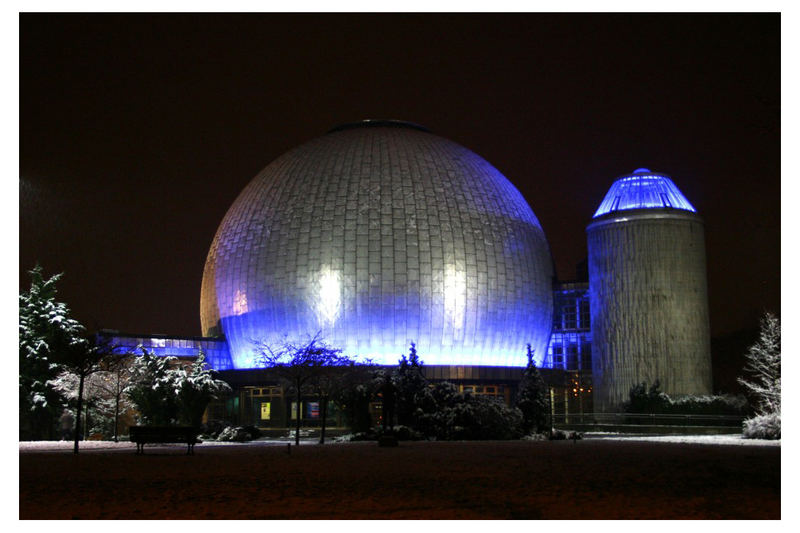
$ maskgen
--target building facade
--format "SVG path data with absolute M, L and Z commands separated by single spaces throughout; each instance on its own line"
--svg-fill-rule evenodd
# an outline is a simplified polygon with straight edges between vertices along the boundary
M 588 263 L 579 267 L 575 281 L 556 281 L 549 245 L 534 213 L 511 183 L 480 156 L 417 125 L 395 121 L 366 121 L 338 127 L 278 158 L 254 178 L 230 208 L 213 239 L 204 270 L 201 294 L 202 337 L 142 336 L 109 331 L 103 334 L 129 352 L 141 347 L 162 356 L 194 357 L 202 350 L 210 366 L 234 387 L 232 397 L 212 407 L 209 417 L 269 427 L 285 427 L 300 415 L 307 426 L 317 424 L 320 410 L 313 400 L 298 406 L 285 395 L 279 380 L 259 363 L 255 344 L 319 337 L 352 358 L 393 366 L 414 342 L 429 380 L 449 380 L 462 390 L 496 397 L 511 404 L 526 361 L 526 345 L 531 343 L 537 363 L 551 387 L 551 410 L 566 415 L 618 410 L 634 383 L 659 380 L 666 392 L 674 394 L 710 393 L 709 331 L 702 220 L 668 176 L 641 169 L 616 179 L 587 228 Z

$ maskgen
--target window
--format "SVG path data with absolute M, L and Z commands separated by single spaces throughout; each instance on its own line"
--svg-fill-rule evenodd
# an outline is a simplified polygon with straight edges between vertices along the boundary
M 577 321 L 575 303 L 573 299 L 570 299 L 568 305 L 563 306 L 563 319 L 564 329 L 577 329 Z
M 581 367 L 583 370 L 587 370 L 591 371 L 592 367 L 592 350 L 591 343 L 585 342 L 581 344 Z
M 590 329 L 590 302 L 587 300 L 581 300 L 579 304 L 580 312 L 580 329 Z
M 578 344 L 569 344 L 567 348 L 567 368 L 571 370 L 578 368 Z
M 557 367 L 563 366 L 563 347 L 559 345 L 553 347 L 553 367 L 559 366 Z

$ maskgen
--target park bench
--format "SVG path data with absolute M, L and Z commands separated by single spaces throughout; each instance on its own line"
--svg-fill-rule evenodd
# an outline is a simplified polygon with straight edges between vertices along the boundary
M 137 444 L 137 454 L 143 454 L 144 443 L 186 443 L 188 446 L 187 455 L 193 455 L 194 444 L 203 442 L 196 438 L 200 432 L 200 428 L 187 426 L 130 426 L 130 441 Z

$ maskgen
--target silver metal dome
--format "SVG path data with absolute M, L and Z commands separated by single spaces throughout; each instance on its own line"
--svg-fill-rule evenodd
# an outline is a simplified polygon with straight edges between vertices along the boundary
M 374 122 L 340 127 L 279 157 L 255 177 L 230 208 L 214 237 L 205 266 L 201 294 L 201 321 L 204 335 L 225 334 L 236 368 L 254 367 L 253 341 L 278 342 L 282 337 L 303 338 L 317 334 L 349 355 L 372 359 L 377 363 L 393 365 L 413 340 L 425 364 L 458 365 L 525 366 L 525 343 L 531 343 L 538 354 L 544 355 L 552 322 L 552 261 L 547 241 L 537 218 L 515 187 L 484 159 L 455 143 L 432 134 L 417 125 Z

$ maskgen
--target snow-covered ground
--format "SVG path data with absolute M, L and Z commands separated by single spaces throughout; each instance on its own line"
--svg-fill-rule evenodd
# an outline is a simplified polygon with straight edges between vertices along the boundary
M 20 441 L 19 446 L 19 451 L 24 452 L 47 451 L 71 451 L 74 445 L 74 441 Z M 131 442 L 93 441 L 81 441 L 79 445 L 80 450 L 135 450 L 136 445 Z M 214 446 L 285 446 L 290 442 L 294 447 L 294 440 L 285 439 L 281 440 L 257 440 L 243 443 L 233 442 L 204 441 L 198 445 L 203 447 Z M 304 445 L 316 444 L 319 439 L 301 439 L 299 444 Z M 175 443 L 171 444 L 159 444 L 158 447 L 172 447 L 185 448 L 186 444 Z M 157 446 L 150 444 L 146 448 Z
M 590 439 L 617 440 L 622 441 L 639 441 L 661 443 L 699 444 L 720 445 L 759 446 L 781 446 L 781 440 L 776 441 L 753 439 L 745 439 L 738 435 L 673 435 L 667 436 L 626 434 L 594 432 L 585 434 L 583 438 Z M 19 451 L 71 451 L 73 447 L 73 441 L 24 441 L 19 443 Z M 284 439 L 262 439 L 243 443 L 231 442 L 204 441 L 200 446 L 204 447 L 215 446 L 284 446 L 290 442 L 294 446 L 294 439 L 282 438 Z M 80 450 L 133 450 L 136 445 L 130 442 L 96 441 L 81 441 Z M 301 439 L 300 445 L 315 445 L 319 439 Z M 184 448 L 185 444 L 176 444 L 162 445 L 163 446 Z M 331 439 L 328 444 L 334 444 Z
M 185 446 L 155 447 L 143 457 L 135 455 L 132 444 L 91 443 L 87 446 L 123 446 L 115 450 L 84 450 L 77 461 L 67 443 L 54 443 L 59 451 L 19 451 L 19 519 L 304 519 L 447 519 L 451 520 L 614 519 L 781 519 L 781 448 L 777 446 L 706 445 L 689 443 L 661 444 L 614 436 L 612 440 L 592 438 L 574 443 L 567 441 L 402 442 L 397 448 L 380 447 L 374 442 L 294 446 L 287 455 L 285 442 L 258 441 L 247 445 L 200 444 L 194 456 L 185 456 Z M 710 440 L 733 442 L 732 436 Z
M 680 443 L 722 445 L 757 446 L 780 446 L 782 441 L 778 440 L 744 439 L 740 434 L 717 435 L 642 435 L 596 432 L 598 433 L 585 433 L 584 438 L 601 438 L 607 440 L 641 441 L 667 443 Z

